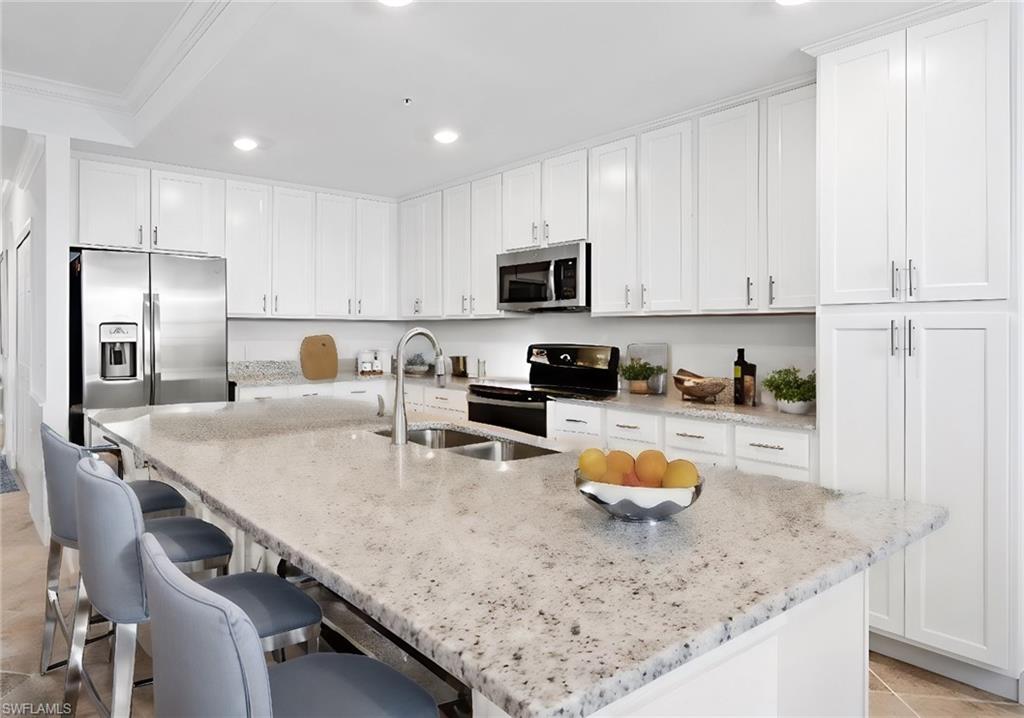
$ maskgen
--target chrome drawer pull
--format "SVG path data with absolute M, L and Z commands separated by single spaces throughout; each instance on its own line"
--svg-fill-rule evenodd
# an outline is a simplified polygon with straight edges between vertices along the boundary
M 624 429 L 635 430 L 639 429 L 639 426 L 635 425 L 616 424 L 615 426 L 618 428 Z
M 782 451 L 785 450 L 785 447 L 777 445 L 761 443 L 759 442 L 750 442 L 748 446 L 759 448 Z
M 311 393 L 305 393 L 301 395 L 304 397 L 318 396 L 320 392 L 313 392 Z
M 587 421 L 578 419 L 570 418 L 566 418 L 564 421 L 567 423 L 572 423 L 585 424 L 589 423 Z
M 363 389 L 365 390 L 351 390 L 350 393 L 353 394 L 363 394 L 367 393 L 367 390 Z
M 682 432 L 676 432 L 677 436 L 685 438 L 691 438 L 695 439 L 704 440 L 706 436 Z
M 447 401 L 449 400 L 448 397 L 440 396 L 435 396 L 434 398 L 441 401 Z

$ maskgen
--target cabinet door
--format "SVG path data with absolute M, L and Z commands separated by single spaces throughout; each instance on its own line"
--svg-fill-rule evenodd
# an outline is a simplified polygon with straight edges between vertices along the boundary
M 444 284 L 444 301 L 443 314 L 448 317 L 468 316 L 471 312 L 472 244 L 471 221 L 471 187 L 468 183 L 445 190 L 443 197 L 443 223 L 444 269 L 447 278 Z
M 353 315 L 355 310 L 354 265 L 356 255 L 355 238 L 355 199 L 345 196 L 317 193 L 316 198 L 316 231 L 315 254 L 316 277 L 315 298 L 315 315 L 329 317 L 347 317 Z
M 907 32 L 907 298 L 917 300 L 958 300 L 1007 298 L 1009 289 L 1010 243 L 1010 102 L 1009 3 L 990 3 L 910 28 Z
M 410 318 L 440 317 L 442 312 L 441 264 L 442 252 L 442 194 L 438 192 L 402 203 L 400 224 L 401 230 L 401 260 L 400 315 Z
M 905 175 L 906 159 L 905 32 L 898 32 L 819 57 L 817 91 L 819 95 L 819 251 L 820 303 L 828 304 L 892 302 L 900 300 L 898 268 L 903 266 L 905 255 Z
M 503 225 L 502 238 L 503 251 L 507 251 L 540 245 L 541 175 L 541 163 L 536 163 L 503 173 L 502 178 L 503 205 L 502 216 Z
M 499 175 L 472 182 L 471 212 L 472 258 L 471 276 L 472 280 L 470 306 L 473 316 L 498 316 L 497 303 L 497 279 L 496 258 L 501 249 L 502 223 L 502 179 Z
M 703 117 L 699 120 L 700 149 L 699 168 L 699 234 L 698 245 L 700 268 L 699 296 L 701 309 L 740 311 L 754 308 L 756 288 L 752 285 L 757 274 L 758 216 L 758 102 L 751 103 Z
M 768 302 L 770 308 L 784 309 L 814 307 L 817 301 L 816 172 L 816 99 L 814 86 L 808 86 L 770 97 L 767 101 L 767 185 L 766 190 L 768 278 Z
M 640 140 L 639 213 L 639 251 L 641 294 L 640 298 L 641 310 L 655 312 L 680 312 L 693 310 L 695 306 L 697 278 L 696 263 L 696 246 L 692 212 L 693 202 L 692 122 L 688 121 L 643 134 Z
M 153 170 L 151 178 L 152 246 L 153 250 L 178 251 L 192 253 L 206 253 L 205 220 L 206 216 L 204 178 L 196 176 Z
M 907 500 L 949 507 L 950 515 L 947 525 L 906 549 L 907 637 L 927 645 L 1004 669 L 1009 667 L 1011 614 L 1010 523 L 1011 489 L 1009 475 L 1009 366 L 1008 317 L 1002 313 L 915 313 L 908 318 L 907 397 Z
M 311 317 L 314 311 L 314 193 L 275 186 L 274 190 L 272 271 L 273 297 L 271 311 L 274 316 L 289 317 Z
M 607 312 L 617 313 L 640 310 L 637 292 L 637 248 L 636 138 L 630 137 L 625 139 L 592 148 L 590 152 L 589 210 L 590 214 L 592 313 Z
M 150 174 L 149 169 L 85 160 L 79 162 L 79 244 L 140 249 L 150 249 L 149 192 Z
M 543 240 L 547 243 L 554 243 L 587 239 L 587 151 L 583 149 L 543 161 L 542 169 Z
M 398 314 L 404 318 L 415 318 L 418 314 L 421 296 L 423 235 L 425 221 L 424 216 L 425 208 L 422 198 L 404 201 L 399 206 L 399 260 L 400 266 L 398 295 L 399 299 Z
M 902 315 L 819 315 L 818 404 L 818 428 L 820 440 L 820 484 L 826 488 L 865 493 L 900 500 L 904 499 L 904 365 L 902 345 Z M 904 556 L 901 552 L 870 568 L 869 578 L 869 615 L 871 626 L 901 636 L 904 629 Z
M 364 318 L 388 318 L 392 310 L 392 299 L 394 266 L 392 258 L 394 205 L 385 201 L 358 199 L 356 206 L 357 247 L 356 254 L 356 283 L 357 289 L 356 314 Z
M 226 187 L 226 243 L 227 311 L 230 316 L 267 316 L 269 309 L 268 301 L 271 279 L 271 234 L 270 227 L 271 205 L 271 188 L 267 185 L 253 184 L 230 181 Z

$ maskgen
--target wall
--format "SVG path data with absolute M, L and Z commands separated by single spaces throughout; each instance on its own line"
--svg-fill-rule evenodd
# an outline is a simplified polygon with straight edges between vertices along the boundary
M 525 377 L 528 370 L 525 360 L 527 344 L 541 342 L 608 343 L 623 349 L 632 342 L 662 342 L 670 344 L 670 369 L 684 368 L 710 376 L 730 376 L 737 347 L 745 347 L 748 360 L 757 364 L 759 377 L 776 368 L 793 365 L 808 371 L 815 367 L 815 328 L 813 315 L 775 316 L 700 316 L 604 318 L 581 314 L 556 313 L 487 320 L 424 321 L 419 323 L 434 332 L 446 354 L 464 354 L 485 359 L 489 377 Z M 297 359 L 299 342 L 305 334 L 328 333 L 335 337 L 344 366 L 361 348 L 379 348 L 393 351 L 402 333 L 414 324 L 389 322 L 345 322 L 266 320 L 232 320 L 229 324 L 229 359 Z M 428 350 L 427 341 L 418 339 L 411 343 L 409 353 Z

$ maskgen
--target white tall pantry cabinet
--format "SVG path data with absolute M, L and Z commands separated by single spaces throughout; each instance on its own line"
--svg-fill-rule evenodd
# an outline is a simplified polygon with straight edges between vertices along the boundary
M 1010 276 L 1010 5 L 994 1 L 820 56 L 818 65 L 820 294 L 818 325 L 819 424 L 822 484 L 830 487 L 946 506 L 951 510 L 948 525 L 872 569 L 870 576 L 870 620 L 873 631 L 943 656 L 950 666 L 969 664 L 1016 681 L 1020 672 L 1019 569 L 1013 529 L 1019 508 L 1013 501 L 1013 420 L 1012 319 Z

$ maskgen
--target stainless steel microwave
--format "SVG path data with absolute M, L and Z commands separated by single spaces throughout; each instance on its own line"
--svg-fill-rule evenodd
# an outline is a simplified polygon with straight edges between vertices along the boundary
M 581 311 L 590 309 L 590 243 L 583 241 L 577 241 L 543 248 L 524 250 L 501 254 L 497 256 L 498 309 L 512 311 Z

